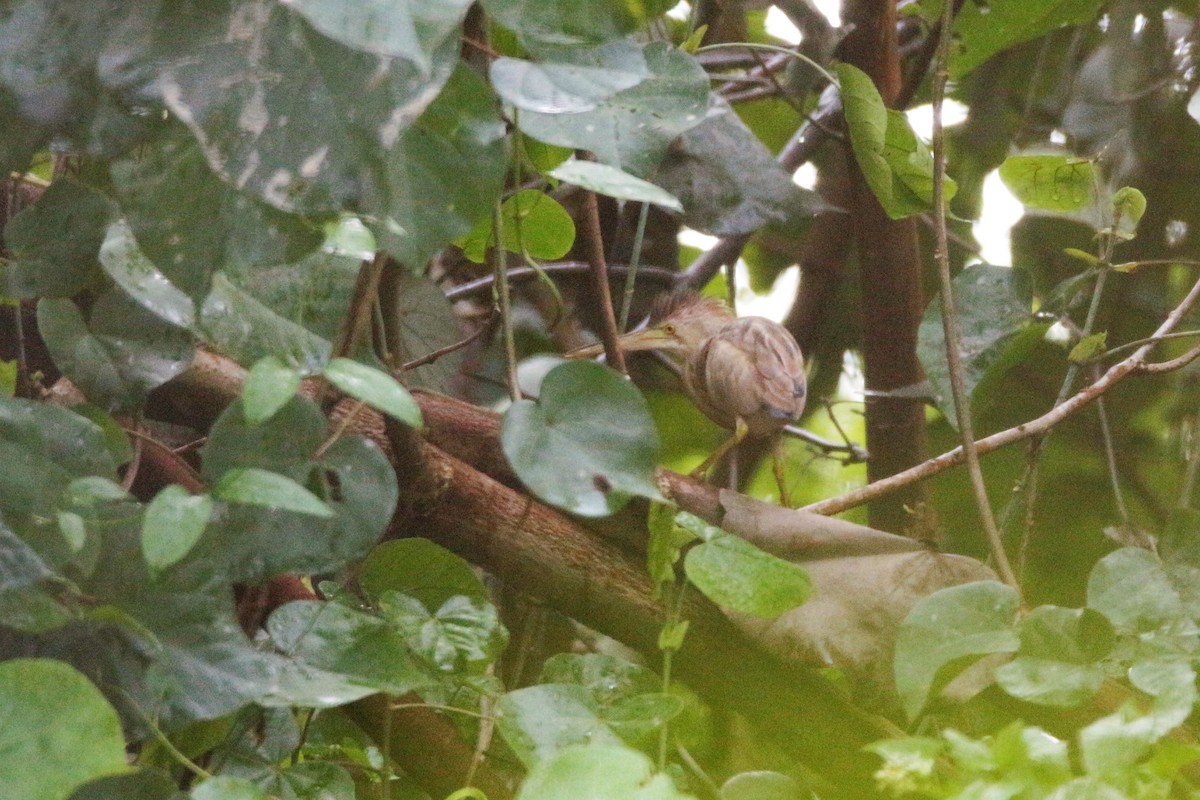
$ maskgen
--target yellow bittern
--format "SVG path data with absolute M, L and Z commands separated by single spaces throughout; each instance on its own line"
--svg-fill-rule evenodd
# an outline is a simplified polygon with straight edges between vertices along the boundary
M 748 436 L 755 438 L 777 437 L 784 426 L 799 419 L 806 401 L 806 377 L 800 348 L 789 331 L 780 324 L 761 317 L 735 317 L 723 301 L 690 292 L 679 292 L 661 297 L 649 327 L 623 335 L 617 341 L 623 351 L 659 350 L 681 367 L 684 385 L 700 410 L 720 426 L 734 431 L 734 435 L 719 447 L 695 472 L 705 474 L 719 459 Z M 777 440 L 773 464 L 783 503 L 788 504 Z M 596 345 L 571 352 L 571 356 L 597 355 L 603 347 Z

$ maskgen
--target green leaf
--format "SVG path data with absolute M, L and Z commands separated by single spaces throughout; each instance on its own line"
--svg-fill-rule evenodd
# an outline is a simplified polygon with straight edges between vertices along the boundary
M 1144 194 L 1139 190 L 1133 187 L 1125 186 L 1113 193 L 1112 202 L 1114 216 L 1119 216 L 1123 222 L 1135 228 L 1140 221 L 1147 207 L 1147 201 Z
M 266 628 L 276 646 L 291 658 L 303 664 L 347 677 L 364 685 L 394 694 L 401 694 L 433 684 L 433 678 L 411 651 L 400 632 L 383 620 L 332 602 L 296 601 L 278 608 L 268 619 Z
M 58 368 L 93 402 L 110 410 L 129 411 L 140 407 L 150 392 L 184 371 L 192 361 L 195 351 L 190 335 L 151 314 L 121 291 L 113 290 L 102 295 L 91 305 L 87 321 L 72 300 L 43 298 L 38 305 L 38 328 Z
M 575 225 L 568 212 L 553 198 L 537 190 L 522 190 L 505 201 L 501 207 L 502 242 L 505 249 L 517 253 L 526 253 L 536 259 L 559 259 L 569 251 L 575 240 Z M 480 221 L 459 243 L 467 257 L 480 264 L 484 261 L 487 249 L 494 246 L 495 242 L 492 219 L 488 218 Z
M 587 689 L 600 706 L 607 706 L 627 698 L 657 691 L 661 686 L 661 679 L 648 668 L 611 655 L 596 653 L 559 653 L 550 657 L 544 665 L 539 682 L 545 684 L 575 684 Z
M 1033 39 L 1066 25 L 1079 25 L 1093 22 L 1104 3 L 1098 0 L 990 0 L 986 5 L 965 4 L 956 17 L 953 33 L 955 45 L 950 63 L 950 78 L 956 81 L 986 61 L 990 57 L 1019 43 Z
M 1154 554 L 1139 548 L 1126 547 L 1109 554 L 1099 561 L 1092 570 L 1087 583 L 1087 605 L 1105 616 L 1119 633 L 1143 634 L 1185 620 L 1186 614 L 1179 594 L 1172 584 L 1162 564 Z
M 346 394 L 370 405 L 412 427 L 419 428 L 423 425 L 420 407 L 404 387 L 387 373 L 345 358 L 335 358 L 325 368 L 323 374 L 329 381 Z
M 446 674 L 480 674 L 499 657 L 508 641 L 508 634 L 492 604 L 485 600 L 477 600 L 461 595 L 451 597 L 431 613 L 420 600 L 388 590 L 381 597 L 379 603 L 382 617 L 402 632 L 410 648 L 436 669 Z
M 214 348 L 243 364 L 252 364 L 267 356 L 274 356 L 307 374 L 319 372 L 329 358 L 332 347 L 329 342 L 278 314 L 230 281 L 223 273 L 213 275 L 211 291 L 202 305 L 197 330 Z
M 600 717 L 598 704 L 583 686 L 564 684 L 542 684 L 509 692 L 500 698 L 496 706 L 498 715 L 497 726 L 509 746 L 527 767 L 532 767 L 551 758 L 565 748 L 586 743 L 620 746 L 621 740 Z
M 700 124 L 684 133 L 672 144 L 654 181 L 679 198 L 684 208 L 684 224 L 703 232 L 720 236 L 753 232 L 769 223 L 787 224 L 809 218 L 825 206 L 816 194 L 798 186 L 766 147 L 741 119 L 723 101 L 713 106 L 724 113 L 711 114 Z
M 561 62 L 535 63 L 527 60 L 503 57 L 493 62 L 489 69 L 491 81 L 501 99 L 521 111 L 556 114 L 589 112 L 618 92 L 636 86 L 649 74 L 640 46 L 632 40 L 616 40 L 588 49 L 574 49 L 565 54 L 570 60 Z
M 426 539 L 410 538 L 384 542 L 373 548 L 361 565 L 358 577 L 359 584 L 369 597 L 378 600 L 387 590 L 417 598 L 430 610 L 434 610 L 454 596 L 462 595 L 479 602 L 487 601 L 489 596 L 482 582 L 468 563 L 444 548 Z
M 1026 206 L 1049 211 L 1066 212 L 1079 211 L 1094 201 L 1097 178 L 1092 163 L 1085 159 L 1062 155 L 1015 155 L 1007 158 L 999 167 L 999 174 L 1006 187 Z
M 622 200 L 653 203 L 671 210 L 682 212 L 683 207 L 679 200 L 667 191 L 649 182 L 631 175 L 615 167 L 590 161 L 572 159 L 558 166 L 549 172 L 549 176 L 585 189 Z
M 765 618 L 774 618 L 801 605 L 811 596 L 811 583 L 803 568 L 765 552 L 746 541 L 723 532 L 689 550 L 685 558 L 684 567 L 689 580 L 712 601 L 726 609 Z
M 272 355 L 257 361 L 247 374 L 242 393 L 243 411 L 246 421 L 253 425 L 262 423 L 271 417 L 290 400 L 300 386 L 301 374 Z
M 193 800 L 271 800 L 266 792 L 249 780 L 241 777 L 225 775 L 219 775 L 206 780 L 191 791 L 189 797 Z
M 1114 643 L 1114 633 L 1107 619 L 1091 609 L 1070 609 L 1043 605 L 1020 621 L 1019 634 L 1021 643 L 1015 659 L 997 668 L 995 674 L 998 683 L 1009 694 L 1024 700 L 1045 705 L 1069 707 L 1083 704 L 1093 696 L 1105 678 L 1104 670 L 1098 662 L 1109 653 Z
M 141 251 L 128 225 L 123 221 L 117 221 L 110 226 L 100 250 L 99 259 L 106 273 L 132 298 L 144 308 L 171 325 L 183 328 L 190 327 L 196 319 L 196 308 L 194 302 L 171 282 Z
M 917 138 L 904 114 L 886 107 L 871 78 L 854 66 L 843 63 L 836 67 L 851 144 L 866 181 L 890 217 L 898 219 L 929 210 L 932 204 L 933 174 L 932 156 L 925 144 Z M 953 181 L 946 177 L 943 196 L 947 202 L 953 197 L 956 187 Z
M 594 742 L 586 746 L 578 746 L 565 749 L 534 767 L 526 778 L 516 800 L 559 800 L 566 797 L 577 797 L 592 800 L 688 800 L 691 796 L 679 792 L 666 774 L 655 774 L 653 765 L 649 758 L 636 750 L 612 746 L 605 742 Z
M 985 264 L 972 264 L 956 275 L 952 283 L 954 300 L 959 313 L 960 357 L 964 366 L 964 382 L 969 396 L 984 400 L 978 388 L 1010 366 L 1012 352 L 1030 343 L 1019 336 L 1028 326 L 1033 314 L 1025 273 L 1016 269 Z M 955 418 L 946 353 L 941 300 L 935 296 L 926 308 L 918 332 L 917 353 L 927 378 L 933 386 L 938 407 L 953 425 Z
M 544 142 L 593 152 L 598 161 L 644 179 L 652 176 L 674 138 L 703 121 L 707 113 L 709 88 L 707 76 L 694 58 L 664 42 L 654 42 L 644 48 L 644 57 L 650 74 L 637 85 L 614 94 L 589 111 L 566 114 L 547 114 L 524 110 L 518 119 L 524 133 Z
M 125 800 L 179 800 L 179 791 L 174 780 L 163 770 L 152 768 L 143 768 L 133 772 L 120 775 L 104 777 L 88 782 L 71 794 L 70 800 L 111 800 L 116 797 Z
M 176 563 L 186 555 L 201 537 L 213 512 L 213 500 L 206 495 L 193 495 L 181 486 L 171 485 L 159 492 L 147 506 L 142 527 L 142 548 L 146 561 L 152 572 L 160 571 Z
M 1106 348 L 1107 332 L 1103 331 L 1081 338 L 1074 346 L 1068 356 L 1068 360 L 1073 363 L 1080 364 L 1085 363 L 1104 353 Z
M 736 774 L 723 784 L 720 791 L 720 800 L 791 800 L 803 796 L 802 787 L 792 778 L 782 773 L 764 770 Z
M 37 202 L 10 220 L 4 230 L 4 239 L 8 254 L 3 269 L 4 280 L 3 293 L 12 297 L 67 298 L 98 282 L 102 275 L 98 256 L 108 228 L 116 215 L 115 206 L 100 192 L 69 179 L 59 179 L 47 188 Z
M 347 46 L 370 53 L 409 60 L 427 72 L 441 45 L 450 37 L 456 35 L 470 4 L 470 0 L 442 0 L 414 2 L 407 0 L 368 0 L 347 6 L 331 0 L 294 0 L 289 4 L 324 34 Z
M 0 511 L 14 515 L 34 513 L 46 517 L 52 516 L 60 495 L 75 478 L 92 475 L 116 479 L 116 464 L 108 448 L 104 431 L 94 423 L 64 408 L 20 399 L 0 399 L 0 460 L 9 467 L 0 471 Z
M 292 214 L 287 214 L 226 184 L 210 169 L 200 144 L 178 125 L 161 132 L 151 142 L 139 148 L 135 156 L 114 162 L 111 175 L 122 210 L 141 250 L 171 282 L 198 303 L 209 292 L 211 276 L 217 271 L 242 266 L 259 266 L 291 262 L 320 246 L 321 236 L 318 227 Z
M 651 502 L 647 526 L 649 538 L 647 549 L 647 567 L 658 593 L 664 584 L 671 584 L 676 580 L 675 565 L 678 561 L 683 547 L 697 538 L 696 534 L 677 524 L 676 519 L 679 510 L 672 504 Z
M 488 15 L 501 25 L 517 33 L 523 45 L 529 50 L 537 50 L 539 45 L 560 48 L 572 48 L 603 43 L 635 31 L 640 21 L 633 11 L 642 3 L 608 2 L 592 3 L 585 14 L 580 13 L 578 4 L 569 0 L 485 0 L 481 4 Z
M 656 499 L 660 496 L 653 477 L 659 451 L 659 438 L 644 399 L 634 386 L 618 374 L 598 364 L 587 362 L 567 362 L 554 368 L 543 380 L 540 401 L 518 400 L 504 416 L 500 440 L 506 456 L 523 483 L 545 502 L 584 516 L 603 516 L 621 509 L 634 494 Z
M 118 716 L 96 687 L 74 668 L 62 662 L 45 659 L 15 659 L 0 663 L 0 707 L 4 708 L 5 724 L 0 730 L 0 783 L 11 796 L 29 800 L 60 800 L 86 781 L 103 776 L 127 771 L 124 738 Z
M 8 590 L 0 591 L 0 618 L 4 619 L 5 626 L 14 630 L 37 634 L 44 633 L 60 628 L 75 619 L 70 612 L 53 598 L 37 587 L 24 587 Z
M 948 677 L 949 669 L 962 660 L 995 653 L 1012 652 L 1018 649 L 1019 639 L 1013 627 L 1020 599 L 1011 588 L 996 582 L 977 582 L 943 589 L 921 600 L 910 612 L 902 624 L 897 639 L 894 669 L 897 690 L 907 715 L 913 720 L 922 711 L 935 687 Z
M 380 300 L 390 323 L 385 326 L 387 352 L 392 364 L 401 365 L 427 355 L 461 341 L 462 337 L 459 320 L 443 289 L 428 276 L 399 271 L 391 280 L 380 286 Z M 452 393 L 452 383 L 461 371 L 465 351 L 461 349 L 443 355 L 431 363 L 403 371 L 404 384 L 411 388 L 423 388 L 444 393 Z M 338 310 L 338 320 L 347 306 L 348 299 Z
M 213 496 L 231 502 L 287 510 L 318 517 L 332 517 L 335 513 L 330 507 L 298 483 L 280 474 L 252 467 L 232 469 L 225 473 L 213 489 Z

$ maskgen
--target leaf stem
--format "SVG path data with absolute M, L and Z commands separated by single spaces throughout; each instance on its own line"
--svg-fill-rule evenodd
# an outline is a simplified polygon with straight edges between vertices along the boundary
M 649 203 L 643 202 L 640 209 L 630 262 L 629 269 L 626 276 L 618 329 L 619 334 L 627 331 L 629 314 L 632 303 L 647 221 L 650 207 Z
M 970 410 L 970 399 L 966 391 L 959 349 L 960 343 L 959 321 L 954 303 L 949 259 L 946 200 L 944 196 L 945 166 L 945 135 L 942 117 L 942 110 L 948 76 L 951 36 L 943 35 L 939 40 L 932 86 L 933 128 L 933 200 L 936 237 L 935 259 L 937 263 L 941 287 L 942 318 L 951 389 L 966 462 L 983 527 L 1000 577 L 1019 594 L 1020 586 L 1007 556 L 988 497 L 975 443 Z M 953 3 L 943 2 L 941 31 L 949 31 L 953 21 Z
M 836 78 L 820 64 L 803 54 L 785 47 L 764 43 L 740 42 L 727 42 L 708 45 L 699 48 L 694 52 L 697 54 L 721 49 L 742 48 L 749 50 L 759 50 L 778 53 L 792 57 L 808 65 L 821 74 L 830 84 L 838 85 Z

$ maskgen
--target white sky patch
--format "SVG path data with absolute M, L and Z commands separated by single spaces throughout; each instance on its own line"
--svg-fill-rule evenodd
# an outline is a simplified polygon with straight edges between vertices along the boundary
M 771 6 L 767 12 L 765 20 L 765 30 L 769 35 L 790 45 L 796 45 L 800 43 L 802 38 L 802 33 L 791 21 L 784 12 L 776 6 Z
M 842 23 L 841 12 L 841 6 L 842 0 L 813 0 L 812 5 L 816 7 L 818 11 L 824 15 L 832 26 L 836 28 L 841 27 Z
M 750 279 L 748 269 L 744 261 L 739 259 L 735 268 L 735 279 L 738 287 L 736 304 L 738 316 L 762 316 L 777 322 L 782 322 L 794 302 L 800 279 L 800 271 L 798 266 L 794 265 L 782 271 L 767 294 L 756 295 L 749 287 Z
M 665 16 L 681 21 L 688 21 L 691 14 L 691 4 L 683 0 L 667 11 Z
M 793 175 L 793 182 L 802 188 L 811 190 L 815 189 L 817 178 L 817 171 L 815 166 L 810 162 L 806 162 L 797 169 Z
M 718 241 L 717 237 L 704 234 L 698 231 L 686 227 L 682 227 L 677 237 L 680 245 L 697 248 L 702 251 L 706 251 L 712 248 Z
M 1024 215 L 1024 207 L 1001 181 L 998 170 L 994 170 L 985 177 L 982 190 L 982 208 L 979 220 L 973 224 L 973 234 L 981 248 L 980 257 L 987 263 L 999 265 L 1012 265 L 1011 240 L 1011 229 Z
M 927 142 L 931 141 L 933 124 L 932 104 L 924 104 L 910 109 L 905 112 L 909 122 L 917 136 Z M 957 101 L 947 98 L 943 104 L 942 118 L 944 127 L 951 127 L 965 121 L 967 117 L 968 107 Z

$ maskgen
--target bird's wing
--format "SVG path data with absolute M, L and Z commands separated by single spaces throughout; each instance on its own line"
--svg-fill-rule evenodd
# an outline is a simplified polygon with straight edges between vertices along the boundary
M 760 317 L 746 317 L 731 321 L 707 342 L 700 354 L 696 386 L 707 396 L 699 398 L 702 406 L 706 404 L 726 417 L 741 417 L 754 425 L 754 419 L 771 419 L 783 422 L 797 419 L 803 409 L 805 397 L 805 376 L 800 349 L 789 332 L 778 324 Z

